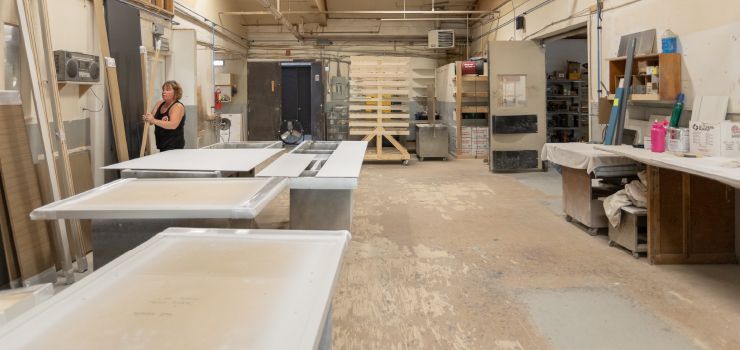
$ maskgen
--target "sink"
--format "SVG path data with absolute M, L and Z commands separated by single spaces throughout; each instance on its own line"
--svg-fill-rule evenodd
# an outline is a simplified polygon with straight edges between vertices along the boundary
M 339 146 L 339 142 L 329 141 L 306 141 L 301 144 L 290 153 L 309 154 L 331 155 Z

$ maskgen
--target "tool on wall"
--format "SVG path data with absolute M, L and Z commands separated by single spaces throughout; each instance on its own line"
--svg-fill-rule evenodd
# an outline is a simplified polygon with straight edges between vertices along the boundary
M 156 96 L 152 94 L 155 92 L 154 85 L 157 74 L 158 62 L 161 45 L 161 40 L 157 40 L 155 43 L 155 54 L 151 66 L 151 73 L 148 82 L 147 95 L 145 95 L 145 113 L 150 113 L 152 108 L 152 102 Z M 149 140 L 149 124 L 147 121 L 144 126 L 140 151 L 140 157 L 146 156 Z M 146 67 L 146 63 L 145 61 L 141 63 Z M 147 55 L 145 51 L 143 55 Z M 145 60 L 146 56 L 142 56 Z

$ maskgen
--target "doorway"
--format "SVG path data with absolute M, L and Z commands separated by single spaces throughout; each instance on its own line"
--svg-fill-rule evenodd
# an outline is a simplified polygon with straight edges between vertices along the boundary
M 311 91 L 311 63 L 284 63 L 281 65 L 282 81 L 282 107 L 281 122 L 289 120 L 298 120 L 304 131 L 305 140 L 311 140 L 312 121 L 311 114 Z
M 547 82 L 546 92 L 547 96 L 547 142 L 553 143 L 564 142 L 589 142 L 589 127 L 588 48 L 588 40 L 586 26 L 554 37 L 544 39 Z

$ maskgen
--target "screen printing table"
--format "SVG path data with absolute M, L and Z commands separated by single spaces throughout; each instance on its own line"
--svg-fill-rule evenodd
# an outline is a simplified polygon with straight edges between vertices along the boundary
M 0 348 L 5 349 L 313 349 L 328 349 L 331 344 L 331 300 L 350 235 L 347 231 L 230 230 L 171 228 L 161 233 L 56 295 L 49 300 L 12 321 L 0 330 Z
M 177 178 L 173 179 L 121 179 L 62 200 L 48 204 L 31 212 L 31 218 L 35 220 L 92 219 L 92 242 L 95 266 L 99 267 L 140 244 L 168 227 L 191 227 L 252 228 L 255 218 L 288 184 L 287 179 L 271 178 Z
M 281 156 L 255 176 L 260 177 L 285 177 L 290 179 L 290 228 L 295 229 L 316 229 L 327 230 L 338 229 L 351 230 L 353 193 L 357 185 L 367 145 L 367 141 L 305 141 L 290 152 Z
M 107 170 L 121 170 L 121 178 L 141 178 L 212 177 L 241 176 L 253 176 L 256 167 L 282 151 L 280 148 L 215 148 L 211 149 L 184 149 L 162 152 L 103 167 Z
M 654 153 L 650 151 L 629 146 L 609 146 L 599 145 L 597 149 L 618 155 L 648 165 L 648 260 L 655 264 L 716 263 L 737 263 L 738 242 L 736 240 L 736 189 L 740 187 L 740 159 L 734 159 L 718 157 L 686 158 L 667 153 Z
M 283 149 L 283 141 L 230 141 L 228 142 L 221 142 L 206 146 L 200 148 L 202 149 Z
M 603 202 L 598 198 L 610 195 L 619 190 L 619 186 L 596 180 L 620 179 L 626 177 L 635 177 L 638 170 L 638 163 L 627 157 L 621 156 L 608 152 L 597 150 L 595 144 L 579 143 L 546 143 L 542 151 L 542 158 L 560 166 L 562 170 L 563 198 L 563 207 L 568 221 L 574 220 L 587 227 L 590 234 L 596 234 L 599 229 L 608 227 L 608 221 L 604 211 Z

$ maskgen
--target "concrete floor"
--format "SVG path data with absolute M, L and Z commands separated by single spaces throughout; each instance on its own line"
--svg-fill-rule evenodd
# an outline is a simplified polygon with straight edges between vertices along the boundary
M 605 236 L 592 237 L 563 219 L 560 202 L 560 179 L 558 173 L 491 174 L 480 160 L 414 162 L 406 167 L 396 164 L 365 164 L 355 199 L 352 239 L 334 297 L 334 349 L 736 349 L 740 348 L 740 266 L 653 266 L 616 248 L 609 247 Z M 284 195 L 261 215 L 262 227 L 283 227 L 288 195 Z

